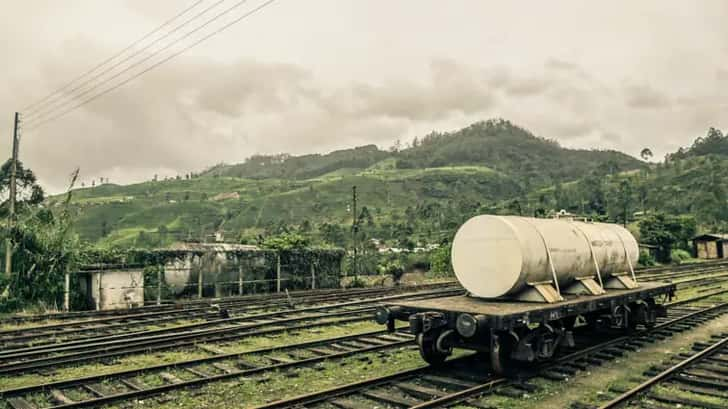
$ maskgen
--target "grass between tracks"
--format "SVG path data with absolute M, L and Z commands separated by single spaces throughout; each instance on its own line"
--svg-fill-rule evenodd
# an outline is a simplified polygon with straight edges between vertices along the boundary
M 248 408 L 277 400 L 322 390 L 344 384 L 361 381 L 374 376 L 381 376 L 413 368 L 422 367 L 423 363 L 417 350 L 412 347 L 401 347 L 392 351 L 385 351 L 363 354 L 339 360 L 326 361 L 311 367 L 286 371 L 278 371 L 251 378 L 239 378 L 228 381 L 209 384 L 198 389 L 184 390 L 154 398 L 121 404 L 111 408 L 153 408 L 168 409 L 229 408 Z
M 183 350 L 173 351 L 163 351 L 147 354 L 141 354 L 118 358 L 102 363 L 96 362 L 86 365 L 81 365 L 55 369 L 48 374 L 37 374 L 33 373 L 0 377 L 0 390 L 20 387 L 92 375 L 98 375 L 148 366 L 206 357 L 212 354 L 200 348 L 191 347 Z M 239 341 L 227 342 L 219 344 L 211 343 L 206 345 L 227 353 L 243 352 L 270 347 L 283 346 L 290 344 L 342 336 L 378 330 L 383 330 L 382 326 L 370 321 L 365 321 L 327 327 L 317 327 L 313 323 L 309 329 L 277 334 L 265 337 L 243 337 Z

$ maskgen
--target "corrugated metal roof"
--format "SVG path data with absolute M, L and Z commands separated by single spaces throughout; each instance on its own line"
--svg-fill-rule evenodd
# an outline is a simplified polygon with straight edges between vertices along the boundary
M 216 252 L 239 251 L 257 251 L 262 250 L 257 246 L 253 245 L 249 245 L 229 243 L 200 243 L 181 242 L 170 245 L 162 250 L 201 252 Z
M 706 239 L 719 240 L 728 240 L 728 234 L 711 233 L 707 233 L 705 234 L 699 235 L 693 238 L 692 240 Z

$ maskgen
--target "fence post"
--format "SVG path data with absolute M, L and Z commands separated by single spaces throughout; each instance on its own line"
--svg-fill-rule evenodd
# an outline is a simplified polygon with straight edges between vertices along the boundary
M 97 287 L 98 295 L 96 298 L 96 309 L 97 311 L 101 309 L 102 301 L 102 278 L 103 274 L 102 271 L 96 272 L 97 276 Z
M 239 262 L 238 275 L 238 295 L 243 295 L 243 269 L 242 262 Z
M 162 271 L 161 266 L 158 266 L 157 271 L 157 288 L 156 305 L 161 305 L 162 287 Z
M 64 282 L 64 311 L 67 312 L 70 310 L 70 274 L 67 270 L 65 273 Z
M 281 290 L 281 260 L 280 251 L 278 251 L 277 254 L 277 263 L 276 274 L 277 290 L 275 291 L 280 292 Z
M 203 296 L 203 275 L 202 268 L 200 268 L 200 270 L 198 272 L 198 298 L 200 298 L 200 300 Z

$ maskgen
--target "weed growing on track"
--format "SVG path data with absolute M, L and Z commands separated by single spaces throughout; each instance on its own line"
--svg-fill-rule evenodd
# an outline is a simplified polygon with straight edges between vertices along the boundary
M 339 360 L 326 361 L 310 367 L 285 371 L 278 371 L 244 379 L 239 378 L 224 382 L 217 382 L 195 389 L 180 391 L 158 397 L 138 401 L 134 403 L 133 408 L 186 409 L 195 409 L 203 407 L 247 408 L 268 402 L 322 390 L 344 384 L 361 381 L 373 376 L 380 376 L 419 367 L 424 365 L 417 350 L 411 347 L 401 347 L 393 351 L 383 351 L 364 354 Z M 121 408 L 126 406 L 120 405 L 112 408 Z

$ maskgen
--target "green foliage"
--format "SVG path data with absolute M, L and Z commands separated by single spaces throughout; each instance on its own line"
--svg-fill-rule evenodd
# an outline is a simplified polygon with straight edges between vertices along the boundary
M 16 211 L 22 212 L 24 207 L 34 207 L 41 203 L 44 199 L 45 195 L 43 189 L 37 183 L 37 179 L 33 171 L 24 167 L 22 162 L 18 161 L 16 168 Z M 12 160 L 8 159 L 0 168 L 0 196 L 8 196 L 8 199 L 5 199 L 0 207 L 0 216 L 7 217 L 11 173 Z
M 672 161 L 676 160 L 685 159 L 689 157 L 712 155 L 723 155 L 728 156 L 728 135 L 724 135 L 721 131 L 712 127 L 708 129 L 705 137 L 698 137 L 690 147 L 686 149 L 681 147 L 676 153 L 668 155 L 668 159 Z
M 380 274 L 391 276 L 395 285 L 399 285 L 400 282 L 405 272 L 405 268 L 400 260 L 389 260 L 380 265 L 379 268 Z
M 690 260 L 692 258 L 689 252 L 685 250 L 681 249 L 673 249 L 670 254 L 670 258 L 672 263 L 675 264 L 681 264 L 686 261 Z
M 451 250 L 452 246 L 451 243 L 445 243 L 440 247 L 430 253 L 431 272 L 435 275 L 442 276 L 453 276 L 454 272 L 451 261 Z
M 43 207 L 31 206 L 32 201 L 28 201 L 23 208 L 18 209 L 17 222 L 11 231 L 3 231 L 3 237 L 11 237 L 13 244 L 13 262 L 11 279 L 0 284 L 0 298 L 5 298 L 1 304 L 7 309 L 31 305 L 59 308 L 63 299 L 64 274 L 77 266 L 81 247 L 78 237 L 72 232 L 72 218 L 68 210 L 71 195 L 70 190 L 62 204 L 62 209 L 55 214 Z M 5 258 L 5 247 L 1 246 L 0 257 Z M 23 172 L 29 173 L 30 169 Z
M 657 264 L 656 261 L 649 251 L 645 250 L 641 250 L 639 255 L 638 264 L 645 267 L 654 266 Z
M 673 216 L 660 213 L 652 213 L 641 220 L 639 224 L 640 235 L 642 242 L 659 246 L 658 256 L 658 260 L 662 262 L 671 262 L 671 251 L 675 248 L 688 248 L 688 240 L 695 235 L 697 227 L 695 219 L 691 216 Z
M 356 240 L 361 243 L 359 269 L 363 272 L 376 271 L 378 254 L 363 247 L 368 239 L 377 238 L 385 246 L 411 249 L 450 238 L 459 225 L 473 215 L 487 213 L 547 217 L 561 209 L 602 221 L 630 224 L 642 217 L 634 212 L 694 216 L 701 230 L 720 232 L 728 229 L 728 156 L 722 155 L 716 131 L 696 143 L 698 154 L 649 166 L 638 160 L 617 152 L 569 150 L 503 120 L 490 120 L 450 133 L 432 133 L 405 148 L 385 151 L 369 146 L 322 155 L 255 157 L 240 165 L 222 165 L 194 178 L 118 186 L 109 184 L 75 191 L 73 206 L 78 213 L 76 229 L 82 239 L 105 246 L 158 248 L 188 238 L 206 238 L 223 225 L 227 237 L 237 237 L 256 245 L 265 237 L 296 233 L 306 239 L 311 246 L 334 246 L 352 248 L 351 186 L 356 185 L 362 210 L 357 219 L 361 233 Z M 216 200 L 220 193 L 238 193 L 239 199 Z M 663 249 L 662 259 L 670 259 Z
M 270 249 L 281 250 L 285 250 L 300 249 L 308 247 L 310 244 L 307 239 L 299 234 L 293 233 L 285 233 L 278 236 L 270 237 L 266 238 L 261 244 L 261 247 Z

